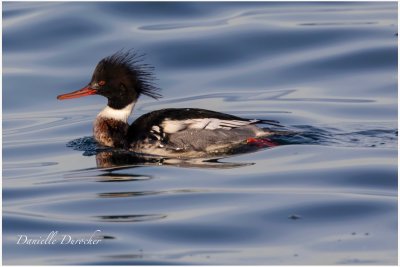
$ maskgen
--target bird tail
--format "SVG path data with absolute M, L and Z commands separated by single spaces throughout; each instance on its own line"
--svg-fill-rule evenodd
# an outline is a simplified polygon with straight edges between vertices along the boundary
M 260 120 L 256 123 L 266 124 L 278 127 L 285 127 L 281 125 L 280 126 L 280 122 L 275 120 Z

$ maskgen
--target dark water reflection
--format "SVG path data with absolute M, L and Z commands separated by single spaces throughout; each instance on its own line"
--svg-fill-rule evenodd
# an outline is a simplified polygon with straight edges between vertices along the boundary
M 3 8 L 3 263 L 39 265 L 58 264 L 265 264 L 395 264 L 397 260 L 397 102 L 397 5 L 389 2 L 340 2 L 280 3 L 210 2 L 120 3 L 6 2 Z M 55 100 L 56 95 L 86 85 L 97 60 L 124 47 L 147 53 L 146 62 L 155 66 L 158 86 L 163 89 L 164 98 L 159 101 L 141 98 L 131 119 L 154 109 L 184 107 L 205 108 L 251 118 L 279 120 L 291 134 L 271 137 L 279 146 L 268 148 L 253 147 L 229 157 L 187 160 L 144 156 L 97 146 L 91 135 L 92 121 L 106 101 L 97 96 L 63 103 Z M 31 238 L 45 237 L 52 231 L 86 239 L 98 229 L 100 245 L 17 245 L 18 235 L 26 234 Z

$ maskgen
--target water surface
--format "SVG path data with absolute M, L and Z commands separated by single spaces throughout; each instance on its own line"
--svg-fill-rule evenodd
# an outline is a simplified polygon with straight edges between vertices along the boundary
M 5 2 L 3 6 L 3 264 L 327 264 L 397 264 L 397 6 L 395 2 L 363 3 L 261 3 L 199 3 L 119 3 Z M 105 104 L 106 100 L 98 96 L 60 102 L 56 100 L 56 95 L 81 88 L 88 82 L 98 60 L 122 48 L 133 48 L 146 55 L 146 63 L 154 65 L 157 85 L 163 90 L 164 99 L 157 101 L 142 96 L 130 120 L 152 110 L 173 107 L 190 107 L 205 108 L 251 118 L 278 120 L 297 135 L 277 140 L 283 145 L 219 159 L 182 161 L 159 159 L 144 161 L 123 153 L 99 149 L 91 137 L 92 120 Z M 17 245 L 18 235 L 27 235 L 32 238 L 46 237 L 53 230 L 79 238 L 89 237 L 95 230 L 100 230 L 98 245 Z

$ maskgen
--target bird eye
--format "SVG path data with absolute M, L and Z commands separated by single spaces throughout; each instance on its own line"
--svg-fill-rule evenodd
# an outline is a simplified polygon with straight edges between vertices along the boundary
M 103 86 L 107 83 L 103 80 L 98 83 L 100 86 Z

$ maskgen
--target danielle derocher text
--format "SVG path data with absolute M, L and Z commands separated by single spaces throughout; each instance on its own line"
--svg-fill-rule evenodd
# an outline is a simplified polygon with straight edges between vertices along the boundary
M 63 245 L 97 245 L 102 241 L 102 237 L 100 236 L 101 230 L 96 230 L 88 236 L 83 238 L 77 238 L 72 236 L 68 234 L 61 234 L 57 231 L 51 231 L 47 236 L 43 237 L 41 236 L 33 238 L 23 234 L 17 236 L 17 240 L 16 244 L 19 245 L 58 245 L 56 244 Z

